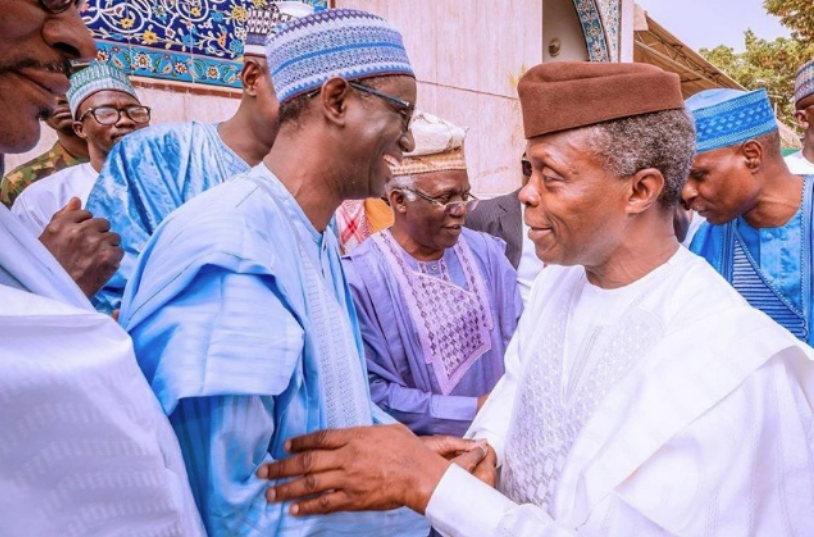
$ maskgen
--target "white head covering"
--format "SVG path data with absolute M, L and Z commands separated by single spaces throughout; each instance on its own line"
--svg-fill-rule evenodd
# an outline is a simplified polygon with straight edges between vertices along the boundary
M 405 154 L 404 158 L 400 164 L 392 166 L 393 176 L 413 175 L 444 170 L 467 170 L 464 151 L 464 139 L 466 135 L 466 129 L 431 114 L 421 111 L 416 111 L 411 122 L 411 130 L 415 143 L 414 150 Z

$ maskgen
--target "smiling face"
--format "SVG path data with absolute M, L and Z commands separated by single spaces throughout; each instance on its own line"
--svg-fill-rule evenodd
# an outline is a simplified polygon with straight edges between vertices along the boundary
M 413 195 L 411 199 L 409 192 L 401 193 L 396 192 L 395 197 L 391 196 L 394 206 L 396 221 L 395 226 L 406 232 L 414 243 L 420 246 L 423 252 L 428 255 L 442 251 L 455 245 L 459 239 L 466 215 L 466 209 L 456 215 L 448 214 L 443 207 L 422 197 Z M 463 170 L 445 170 L 416 175 L 412 188 L 442 204 L 466 199 L 471 189 L 467 172 Z
M 697 212 L 711 224 L 718 225 L 726 223 L 749 211 L 757 204 L 761 189 L 758 179 L 748 166 L 748 160 L 742 152 L 742 145 L 737 145 L 704 152 L 697 155 L 682 193 L 683 204 Z
M 356 99 L 361 106 L 357 106 L 349 115 L 348 126 L 346 136 L 353 142 L 348 145 L 347 160 L 349 167 L 350 189 L 345 198 L 381 197 L 385 192 L 385 184 L 392 174 L 390 164 L 392 160 L 401 161 L 404 153 L 413 150 L 414 141 L 409 130 L 405 130 L 403 117 L 395 105 L 383 98 L 356 90 L 352 90 L 352 99 Z M 362 80 L 358 82 L 411 104 L 416 102 L 416 84 L 415 79 L 405 76 L 384 77 L 381 81 L 371 80 Z
M 527 156 L 533 167 L 532 177 L 519 193 L 519 200 L 525 204 L 524 219 L 530 229 L 529 236 L 534 243 L 537 256 L 548 264 L 596 266 L 602 264 L 624 239 L 624 231 L 627 220 L 626 207 L 629 189 L 628 180 L 617 177 L 606 171 L 600 158 L 589 149 L 589 135 L 585 129 L 551 134 L 528 140 Z
M 9 128 L 0 130 L 0 153 L 21 152 L 31 148 L 37 142 L 40 132 L 39 118 L 48 116 L 54 108 L 57 96 L 65 93 L 69 86 L 67 75 L 71 60 L 90 59 L 95 55 L 96 51 L 92 38 L 74 6 L 59 14 L 50 13 L 36 0 L 9 0 L 3 3 L 4 14 L 0 19 L 0 116 Z

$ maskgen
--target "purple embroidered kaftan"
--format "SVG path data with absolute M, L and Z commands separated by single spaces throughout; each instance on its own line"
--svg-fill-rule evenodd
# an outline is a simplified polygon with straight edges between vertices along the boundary
M 464 229 L 457 245 L 448 249 L 438 261 L 419 263 L 403 250 L 387 231 L 376 234 L 342 260 L 358 313 L 367 358 L 372 399 L 382 408 L 418 434 L 463 434 L 476 414 L 477 397 L 489 392 L 503 373 L 503 354 L 516 326 L 522 307 L 516 284 L 516 273 L 505 257 L 503 244 L 492 236 Z

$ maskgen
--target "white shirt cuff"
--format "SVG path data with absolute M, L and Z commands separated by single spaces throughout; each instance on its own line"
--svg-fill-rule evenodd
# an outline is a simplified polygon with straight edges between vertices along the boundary
M 457 465 L 453 463 L 447 470 L 433 492 L 425 512 L 426 516 L 434 527 L 444 533 L 461 537 L 488 537 L 497 535 L 499 525 L 506 511 L 516 504 Z

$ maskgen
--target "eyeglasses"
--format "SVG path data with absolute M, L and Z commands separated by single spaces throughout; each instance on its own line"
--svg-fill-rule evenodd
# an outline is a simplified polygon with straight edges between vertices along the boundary
M 525 178 L 530 178 L 532 174 L 532 167 L 531 162 L 525 159 L 521 159 L 521 167 L 522 173 Z
M 459 201 L 451 201 L 443 202 L 438 199 L 416 189 L 412 188 L 404 188 L 403 190 L 410 191 L 434 205 L 444 210 L 445 214 L 452 216 L 462 216 L 466 212 L 474 210 L 477 206 L 480 200 L 470 193 L 466 193 L 461 196 L 463 199 Z
M 406 133 L 409 130 L 415 107 L 415 105 L 404 100 L 380 91 L 374 89 L 357 82 L 352 82 L 347 83 L 356 90 L 378 97 L 384 100 L 401 116 L 403 129 Z
M 73 5 L 79 8 L 85 0 L 39 0 L 40 5 L 47 11 L 53 14 L 59 14 L 65 12 Z
M 125 113 L 133 122 L 141 124 L 149 122 L 151 117 L 151 108 L 144 106 L 130 106 L 120 109 L 110 106 L 101 106 L 95 108 L 87 109 L 78 119 L 81 123 L 88 114 L 92 115 L 97 122 L 102 125 L 113 125 L 119 122 L 122 113 Z

